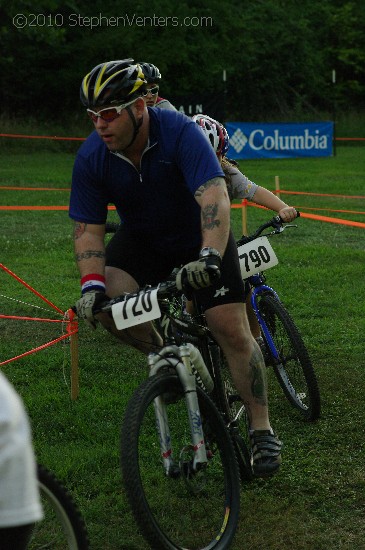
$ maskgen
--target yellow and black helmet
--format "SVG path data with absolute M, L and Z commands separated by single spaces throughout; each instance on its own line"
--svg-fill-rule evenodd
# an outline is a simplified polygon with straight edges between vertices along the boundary
M 93 68 L 83 79 L 80 90 L 80 97 L 81 101 L 87 108 L 109 104 L 121 103 L 130 101 L 142 95 L 146 87 L 146 80 L 139 64 L 135 63 L 133 59 L 125 59 L 106 62 L 100 64 Z

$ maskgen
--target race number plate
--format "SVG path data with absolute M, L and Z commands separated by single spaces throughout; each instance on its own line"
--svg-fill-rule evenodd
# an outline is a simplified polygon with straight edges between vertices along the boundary
M 255 240 L 238 247 L 238 250 L 241 272 L 243 279 L 272 267 L 278 264 L 278 259 L 267 237 L 260 237 Z
M 160 309 L 157 298 L 157 289 L 152 290 L 148 290 L 137 295 L 129 298 L 122 302 L 112 305 L 112 315 L 117 329 L 122 330 L 160 317 L 161 315 Z

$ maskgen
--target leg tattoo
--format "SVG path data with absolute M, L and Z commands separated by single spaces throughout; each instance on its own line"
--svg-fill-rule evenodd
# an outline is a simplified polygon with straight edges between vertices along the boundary
M 265 365 L 260 351 L 255 344 L 250 361 L 251 375 L 251 388 L 252 394 L 256 401 L 263 406 L 267 405 L 266 383 L 265 374 L 264 376 L 265 369 Z

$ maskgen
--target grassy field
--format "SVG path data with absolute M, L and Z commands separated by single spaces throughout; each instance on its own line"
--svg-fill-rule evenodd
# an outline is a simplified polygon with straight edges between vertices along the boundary
M 286 404 L 275 380 L 270 380 L 271 421 L 284 443 L 282 469 L 274 479 L 252 483 L 243 487 L 241 520 L 232 550 L 316 550 L 365 548 L 365 495 L 364 441 L 365 410 L 363 399 L 365 384 L 364 366 L 365 294 L 364 229 L 303 218 L 298 221 L 298 228 L 288 230 L 271 240 L 280 264 L 268 273 L 268 282 L 277 290 L 290 311 L 306 342 L 319 380 L 323 404 L 322 418 L 313 425 L 304 424 Z M 139 353 L 121 346 L 100 328 L 93 332 L 80 323 L 80 397 L 75 403 L 70 400 L 69 383 L 70 364 L 68 344 L 60 344 L 6 365 L 3 369 L 23 397 L 31 418 L 38 459 L 57 474 L 72 492 L 86 520 L 93 550 L 143 550 L 146 546 L 138 534 L 123 494 L 119 469 L 119 432 L 124 409 L 133 390 L 145 374 L 143 358 Z M 0 262 L 62 309 L 67 309 L 79 297 L 79 278 L 73 259 L 71 224 L 66 211 L 31 211 L 1 210 Z M 241 166 L 247 176 L 269 189 L 274 189 L 275 176 L 279 176 L 281 189 L 313 193 L 364 196 L 365 155 L 362 147 L 338 147 L 336 157 L 320 159 L 247 161 Z M 70 152 L 36 152 L 0 156 L 0 187 L 13 186 L 18 190 L 0 188 L 0 204 L 10 206 L 31 205 L 66 206 L 74 155 Z M 0 362 L 61 335 L 62 325 L 0 319 Z M 299 207 L 304 212 L 364 222 L 365 200 L 331 196 L 283 195 L 284 200 Z M 49 307 L 0 269 L 0 314 L 55 317 Z M 271 215 L 255 208 L 248 208 L 248 226 L 251 231 Z M 232 222 L 237 237 L 241 232 L 241 210 L 233 209 Z M 48 187 L 50 191 L 24 190 L 20 187 Z M 27 304 L 47 308 L 47 312 Z

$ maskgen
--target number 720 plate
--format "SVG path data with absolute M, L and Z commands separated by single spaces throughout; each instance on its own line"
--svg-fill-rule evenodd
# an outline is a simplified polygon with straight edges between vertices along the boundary
M 278 259 L 267 237 L 260 237 L 254 240 L 238 247 L 238 250 L 241 272 L 243 279 L 272 267 L 278 264 Z

